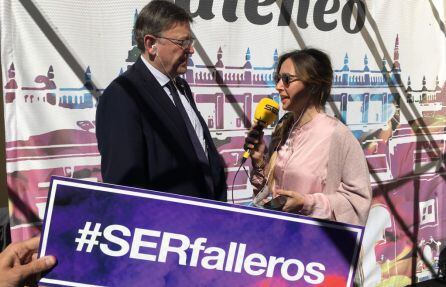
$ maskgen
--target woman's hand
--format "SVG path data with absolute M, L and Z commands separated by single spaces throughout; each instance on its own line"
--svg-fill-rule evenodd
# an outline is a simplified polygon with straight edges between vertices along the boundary
M 264 154 L 266 149 L 266 145 L 263 136 L 263 132 L 264 124 L 261 122 L 256 123 L 248 133 L 247 137 L 246 137 L 244 146 L 245 150 L 250 150 L 250 154 L 251 160 L 253 167 L 264 167 L 265 165 L 264 158 Z
M 286 196 L 287 200 L 285 204 L 282 209 L 282 211 L 286 212 L 295 213 L 299 212 L 303 207 L 305 202 L 305 200 L 304 196 L 300 193 L 296 191 L 285 190 L 281 189 L 275 189 L 274 192 L 275 195 L 279 195 Z

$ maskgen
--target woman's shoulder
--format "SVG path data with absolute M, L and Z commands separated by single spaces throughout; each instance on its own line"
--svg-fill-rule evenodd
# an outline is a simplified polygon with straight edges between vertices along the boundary
M 337 141 L 338 142 L 358 142 L 358 141 L 348 126 L 347 126 L 341 121 L 336 117 L 330 116 L 331 115 L 326 115 L 328 119 L 334 126 L 333 139 Z

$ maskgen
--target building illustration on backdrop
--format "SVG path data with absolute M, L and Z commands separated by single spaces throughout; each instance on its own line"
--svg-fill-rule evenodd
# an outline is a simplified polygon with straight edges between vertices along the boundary
M 393 62 L 389 63 L 383 58 L 380 68 L 371 68 L 367 54 L 362 57 L 362 67 L 351 67 L 349 53 L 343 55 L 344 65 L 334 69 L 332 96 L 327 105 L 327 112 L 333 114 L 347 124 L 362 144 L 369 165 L 375 197 L 375 208 L 384 214 L 388 213 L 388 224 L 383 228 L 381 238 L 375 245 L 375 256 L 383 271 L 387 263 L 388 274 L 382 271 L 381 279 L 390 278 L 399 264 L 410 264 L 399 259 L 409 250 L 406 242 L 394 239 L 405 235 L 394 222 L 384 199 L 379 194 L 390 190 L 390 196 L 409 223 L 413 219 L 414 181 L 419 182 L 420 243 L 433 263 L 438 262 L 439 242 L 445 239 L 438 226 L 446 223 L 446 211 L 441 203 L 446 201 L 444 193 L 438 190 L 444 187 L 446 140 L 446 82 L 441 85 L 438 77 L 434 80 L 423 77 L 422 83 L 413 83 L 410 78 L 401 79 L 401 71 L 404 67 L 399 60 L 399 39 L 396 35 L 393 52 Z M 220 48 L 209 57 L 215 60 L 211 65 L 201 64 L 195 55 L 189 59 L 187 72 L 184 77 L 190 85 L 196 102 L 226 163 L 229 189 L 234 188 L 236 201 L 241 203 L 251 200 L 251 191 L 246 174 L 241 171 L 231 186 L 242 155 L 243 142 L 257 104 L 262 98 L 267 97 L 280 101 L 272 77 L 278 62 L 278 50 L 271 51 L 270 66 L 259 66 L 255 64 L 255 52 L 247 46 L 243 62 L 236 66 L 227 64 L 224 50 Z M 7 142 L 7 177 L 9 189 L 17 193 L 17 205 L 24 204 L 14 209 L 12 220 L 13 231 L 29 221 L 37 223 L 39 219 L 34 214 L 42 215 L 50 176 L 55 175 L 100 180 L 100 157 L 96 145 L 94 121 L 87 119 L 77 119 L 75 128 L 51 131 L 44 134 L 32 135 L 29 139 Z M 60 87 L 57 83 L 57 72 L 50 64 L 47 71 L 36 76 L 33 83 L 22 83 L 13 63 L 10 63 L 3 89 L 5 109 L 30 105 L 47 108 L 49 116 L 55 110 L 61 111 L 94 110 L 96 105 L 93 94 L 102 93 L 102 89 L 94 90 L 91 80 L 92 69 L 86 68 L 83 84 L 71 87 Z M 126 57 L 124 67 L 118 74 L 132 64 L 139 56 L 134 37 Z M 407 110 L 415 110 L 423 120 L 407 117 Z M 426 269 L 421 263 L 417 268 L 420 278 L 424 278 Z M 401 179 L 413 178 L 407 184 L 399 184 Z M 25 208 L 26 202 L 34 202 L 31 207 Z

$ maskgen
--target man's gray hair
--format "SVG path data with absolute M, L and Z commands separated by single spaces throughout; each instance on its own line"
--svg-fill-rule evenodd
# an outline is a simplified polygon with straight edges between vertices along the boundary
M 140 12 L 135 23 L 134 31 L 138 49 L 142 52 L 145 52 L 144 41 L 144 36 L 148 34 L 156 36 L 160 36 L 162 32 L 171 28 L 175 23 L 192 23 L 193 21 L 192 17 L 182 8 L 168 1 L 162 0 L 155 0 L 146 5 Z

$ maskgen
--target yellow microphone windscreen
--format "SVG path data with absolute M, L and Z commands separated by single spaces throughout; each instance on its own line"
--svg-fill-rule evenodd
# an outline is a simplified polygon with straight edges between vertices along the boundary
M 263 98 L 258 104 L 255 111 L 254 115 L 254 119 L 256 122 L 261 121 L 268 125 L 272 124 L 276 119 L 278 115 L 279 111 L 279 104 L 275 101 L 269 98 Z

